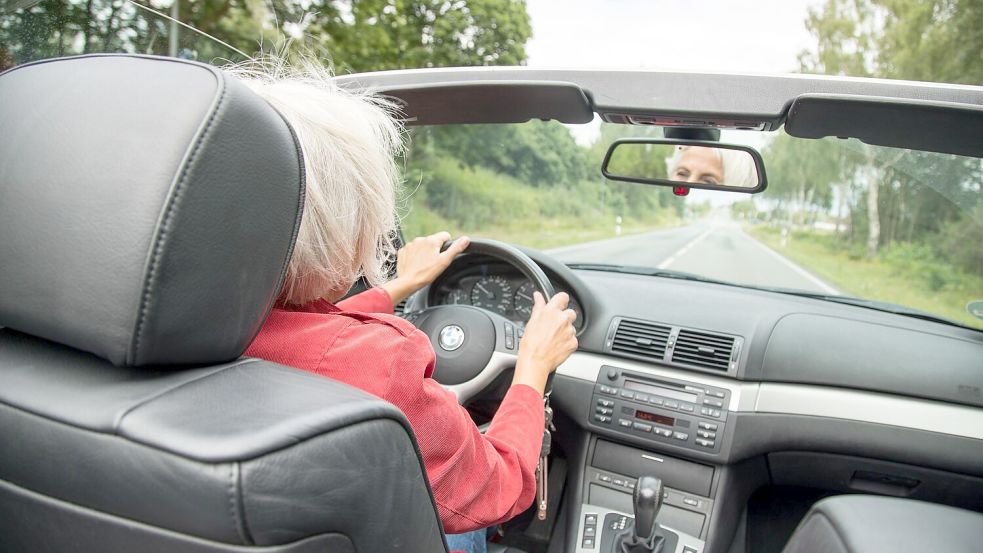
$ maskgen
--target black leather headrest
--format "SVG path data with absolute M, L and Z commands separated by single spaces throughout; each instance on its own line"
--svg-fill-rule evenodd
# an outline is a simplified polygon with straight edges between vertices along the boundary
M 117 365 L 186 364 L 216 363 L 238 357 L 257 333 L 279 291 L 302 213 L 304 188 L 302 156 L 291 128 L 272 107 L 233 78 L 210 66 L 176 59 L 98 54 L 20 65 L 0 76 L 0 325 L 97 354 Z

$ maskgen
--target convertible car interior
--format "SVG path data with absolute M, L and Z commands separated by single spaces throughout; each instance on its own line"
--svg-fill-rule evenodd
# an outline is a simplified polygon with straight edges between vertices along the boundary
M 447 546 L 414 435 L 402 413 L 390 404 L 342 383 L 242 355 L 275 301 L 295 239 L 304 198 L 303 157 L 291 128 L 273 108 L 225 73 L 199 62 L 137 55 L 89 55 L 24 64 L 0 74 L 0 530 L 0 551 L 199 552 L 447 552 Z M 828 301 L 693 279 L 665 278 L 563 262 L 542 251 L 479 240 L 436 281 L 397 310 L 437 342 L 452 318 L 481 339 L 466 361 L 440 355 L 435 378 L 458 394 L 480 426 L 489 421 L 506 387 L 533 290 L 568 292 L 578 313 L 579 349 L 557 370 L 550 398 L 554 416 L 545 517 L 529 512 L 504 525 L 490 551 L 541 553 L 747 553 L 980 551 L 983 535 L 983 331 Z M 340 86 L 375 90 L 399 101 L 410 124 L 507 123 L 532 119 L 706 128 L 780 130 L 804 138 L 843 136 L 895 147 L 983 157 L 983 87 L 805 77 L 759 77 L 670 73 L 473 68 L 384 72 L 337 77 Z M 944 133 L 910 133 L 912 127 L 944 129 Z

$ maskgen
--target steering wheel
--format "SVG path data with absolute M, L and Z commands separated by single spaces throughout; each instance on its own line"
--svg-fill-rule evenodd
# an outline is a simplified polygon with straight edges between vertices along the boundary
M 436 355 L 436 366 L 432 377 L 447 389 L 455 393 L 462 405 L 486 388 L 503 372 L 516 366 L 520 328 L 512 321 L 500 315 L 477 307 L 462 305 L 440 305 L 407 314 L 406 318 L 429 337 Z M 483 254 L 503 261 L 511 265 L 532 282 L 535 288 L 548 300 L 554 293 L 554 288 L 545 273 L 531 258 L 513 246 L 490 239 L 472 239 L 464 255 Z M 547 382 L 546 392 L 551 389 L 552 374 Z

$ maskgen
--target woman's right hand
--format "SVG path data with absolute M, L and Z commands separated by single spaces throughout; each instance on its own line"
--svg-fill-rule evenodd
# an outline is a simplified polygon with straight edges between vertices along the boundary
M 512 384 L 525 384 L 543 393 L 549 375 L 578 348 L 578 343 L 573 323 L 576 318 L 575 311 L 567 308 L 569 301 L 569 295 L 562 292 L 555 294 L 548 303 L 539 292 L 535 292 L 532 312 L 519 345 L 519 350 Z

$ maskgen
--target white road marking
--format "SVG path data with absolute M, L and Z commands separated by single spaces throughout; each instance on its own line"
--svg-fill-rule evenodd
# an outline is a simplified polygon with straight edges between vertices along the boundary
M 795 263 L 759 241 L 750 236 L 742 230 L 738 232 L 751 242 L 790 268 L 795 272 L 817 286 L 826 293 L 834 295 L 841 295 L 842 293 L 807 271 Z
M 706 238 L 711 233 L 716 229 L 711 227 L 689 242 L 662 262 L 657 267 L 660 269 L 666 269 L 680 257 L 686 253 L 697 244 Z

